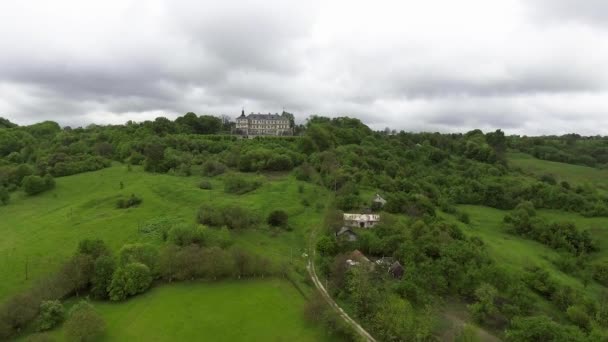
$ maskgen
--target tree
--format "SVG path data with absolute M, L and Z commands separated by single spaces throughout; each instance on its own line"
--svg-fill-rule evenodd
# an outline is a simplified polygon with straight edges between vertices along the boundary
M 69 316 L 65 324 L 65 334 L 67 339 L 71 341 L 92 341 L 101 336 L 105 330 L 105 323 L 102 317 L 98 314 L 90 303 L 86 301 L 81 301 L 70 310 Z
M 267 222 L 268 224 L 275 227 L 283 227 L 283 228 L 287 227 L 288 223 L 288 215 L 285 211 L 281 210 L 275 210 L 268 215 Z
M 96 260 L 94 264 L 93 273 L 91 280 L 91 293 L 95 298 L 104 299 L 108 298 L 108 288 L 111 283 L 112 279 L 115 269 L 116 265 L 114 259 L 109 255 L 100 255 Z
M 476 320 L 483 323 L 489 318 L 499 312 L 494 302 L 496 297 L 498 293 L 497 289 L 493 286 L 487 283 L 483 283 L 480 287 L 475 290 L 475 295 L 477 302 L 469 306 L 473 317 Z
M 587 340 L 582 332 L 575 327 L 567 325 L 558 324 L 546 316 L 536 316 L 534 317 L 517 317 L 512 320 L 511 325 L 507 331 L 506 336 L 508 341 L 526 342 L 549 341 L 556 341 L 581 342 Z
M 99 239 L 84 239 L 79 242 L 78 249 L 78 253 L 83 254 L 89 255 L 94 260 L 103 255 L 109 255 L 110 253 L 109 249 L 103 240 Z
M 40 312 L 37 321 L 36 327 L 38 331 L 42 331 L 51 330 L 63 321 L 65 312 L 63 306 L 59 300 L 51 300 L 49 301 L 43 301 L 40 305 Z
M 47 184 L 43 178 L 34 175 L 30 175 L 23 178 L 22 184 L 25 192 L 29 195 L 34 195 L 43 192 L 48 189 Z
M 130 296 L 145 292 L 150 287 L 152 280 L 152 276 L 149 269 L 145 264 L 134 262 L 135 263 L 130 263 L 123 267 L 119 268 L 115 271 L 108 289 L 110 300 L 117 301 L 123 300 Z
M 318 239 L 316 247 L 318 252 L 323 256 L 327 256 L 335 254 L 337 250 L 337 248 L 335 240 L 325 235 Z
M 154 274 L 157 270 L 158 258 L 159 253 L 157 248 L 150 244 L 134 243 L 136 244 L 128 244 L 122 247 L 119 254 L 119 264 L 123 266 L 134 262 L 141 263 L 147 266 Z

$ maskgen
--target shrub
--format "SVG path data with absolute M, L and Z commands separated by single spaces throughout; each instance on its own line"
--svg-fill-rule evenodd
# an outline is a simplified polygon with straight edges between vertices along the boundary
M 122 267 L 130 263 L 141 263 L 145 265 L 155 274 L 158 264 L 158 257 L 159 253 L 156 247 L 150 244 L 136 243 L 124 245 L 121 249 L 119 253 L 119 263 Z
M 201 172 L 203 176 L 207 176 L 211 177 L 219 175 L 225 172 L 227 168 L 223 163 L 215 161 L 209 160 L 202 165 L 202 167 Z
M 38 176 L 31 175 L 23 178 L 22 184 L 25 192 L 29 195 L 35 195 L 43 192 L 49 189 L 50 183 L 54 186 L 54 182 L 52 183 L 47 182 L 46 178 L 44 179 Z
M 268 224 L 275 227 L 286 227 L 288 224 L 288 215 L 285 211 L 281 210 L 275 210 L 268 215 L 267 222 Z
M 105 330 L 105 323 L 100 315 L 96 312 L 91 304 L 85 301 L 81 301 L 70 310 L 69 317 L 65 324 L 65 333 L 68 340 L 75 341 L 92 341 L 102 335 Z
M 130 263 L 123 267 L 116 270 L 112 278 L 109 288 L 109 296 L 112 301 L 118 301 L 123 300 L 130 296 L 145 292 L 150 287 L 152 280 L 152 276 L 149 268 L 145 264 L 134 262 L 136 263 Z
M 0 185 L 0 203 L 1 205 L 5 205 L 9 203 L 10 199 L 10 195 L 8 191 L 4 186 Z
M 78 253 L 83 254 L 90 255 L 93 259 L 97 259 L 99 257 L 103 255 L 109 255 L 110 253 L 109 249 L 103 240 L 99 239 L 84 239 L 79 242 Z
M 469 224 L 470 222 L 470 218 L 469 214 L 465 212 L 459 211 L 457 215 L 459 221 L 463 222 L 461 223 Z
M 230 175 L 225 178 L 224 183 L 224 190 L 226 193 L 239 194 L 243 194 L 254 190 L 261 186 L 262 182 L 258 179 L 247 179 L 241 176 L 235 175 Z
M 137 206 L 142 203 L 142 199 L 133 194 L 127 199 L 119 199 L 117 202 L 117 208 L 122 209 L 124 209 L 132 207 Z
M 91 286 L 92 284 L 91 293 L 94 298 L 104 299 L 108 298 L 108 288 L 111 282 L 116 265 L 114 260 L 111 256 L 107 255 L 102 255 L 95 261 L 93 269 L 93 274 L 91 280 Z
M 608 261 L 604 261 L 604 262 L 594 264 L 593 267 L 593 278 L 603 285 L 608 287 Z
M 186 225 L 178 225 L 169 230 L 168 235 L 168 240 L 178 246 L 187 246 L 193 244 L 201 246 L 205 245 L 205 236 L 204 231 L 201 227 Z
M 202 180 L 199 184 L 199 188 L 202 189 L 206 190 L 210 190 L 212 189 L 212 185 L 210 181 L 206 180 Z
M 62 322 L 64 318 L 64 308 L 59 300 L 52 300 L 48 301 L 43 301 L 40 305 L 40 311 L 36 327 L 38 331 L 44 331 L 52 329 Z
M 226 226 L 232 229 L 246 229 L 254 227 L 259 223 L 258 217 L 253 213 L 246 209 L 235 206 L 215 207 L 208 205 L 204 205 L 199 209 L 198 216 L 198 222 L 209 226 L 218 227 Z

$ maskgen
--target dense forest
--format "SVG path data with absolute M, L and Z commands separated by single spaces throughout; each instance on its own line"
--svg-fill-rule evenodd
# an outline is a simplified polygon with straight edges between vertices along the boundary
M 546 160 L 603 168 L 608 167 L 608 138 L 574 135 L 538 137 L 507 136 L 500 130 L 485 133 L 477 129 L 462 134 L 375 132 L 358 120 L 346 117 L 332 118 L 313 116 L 297 129 L 298 135 L 291 137 L 259 137 L 247 140 L 230 134 L 231 122 L 219 118 L 189 113 L 173 121 L 162 117 L 151 121 L 104 126 L 92 125 L 82 128 L 63 127 L 49 121 L 22 127 L 0 118 L 0 205 L 10 205 L 12 193 L 22 190 L 31 196 L 53 189 L 54 178 L 102 169 L 116 163 L 142 166 L 147 172 L 186 176 L 214 176 L 235 171 L 253 173 L 272 171 L 292 172 L 297 179 L 322 186 L 334 193 L 333 207 L 326 213 L 324 229 L 316 244 L 321 272 L 329 279 L 332 295 L 350 306 L 356 316 L 380 341 L 433 340 L 433 314 L 446 298 L 457 298 L 467 304 L 474 321 L 512 341 L 595 341 L 608 340 L 608 262 L 591 258 L 602 248 L 592 235 L 571 222 L 539 218 L 538 210 L 551 209 L 591 217 L 608 217 L 608 195 L 598 189 L 557 179 L 551 174 L 532 175 L 508 163 L 507 151 L 518 151 Z M 122 299 L 145 290 L 153 278 L 184 279 L 198 275 L 226 276 L 209 265 L 194 265 L 184 260 L 245 258 L 227 253 L 216 237 L 204 237 L 190 227 L 173 231 L 166 238 L 174 243 L 146 262 L 146 251 L 130 245 L 121 251 L 118 266 L 109 261 L 107 249 L 99 242 L 83 241 L 75 260 L 107 274 L 96 281 L 103 283 L 99 297 Z M 541 267 L 532 264 L 524 273 L 512 272 L 494 261 L 481 238 L 465 234 L 459 224 L 468 225 L 469 215 L 459 205 L 478 205 L 505 210 L 504 229 L 509 234 L 538 242 L 561 253 L 560 267 L 588 283 L 600 283 L 603 293 L 598 297 L 562 284 Z M 342 241 L 334 237 L 342 225 L 342 211 L 380 210 L 384 219 L 377 228 L 360 233 L 358 241 Z M 404 267 L 406 275 L 398 281 L 373 267 L 347 267 L 345 261 L 354 249 L 370 257 L 392 257 Z M 252 223 L 235 219 L 243 208 L 202 208 L 197 216 L 199 223 L 245 230 Z M 257 182 L 233 176 L 227 179 L 226 192 L 238 193 L 254 190 Z M 384 207 L 375 207 L 361 195 L 367 189 L 374 189 L 388 201 Z M 264 269 L 267 262 L 258 260 L 252 273 L 279 273 Z M 86 287 L 83 283 L 60 289 L 69 293 Z M 137 198 L 123 200 L 123 206 L 137 205 Z M 129 277 L 139 279 L 134 288 L 128 288 Z M 280 212 L 268 220 L 285 221 Z M 122 273 L 112 279 L 113 270 L 118 267 Z M 567 313 L 563 316 L 551 315 L 554 310 Z M 5 324 L 13 324 L 4 311 Z M 321 310 L 312 304 L 309 310 Z

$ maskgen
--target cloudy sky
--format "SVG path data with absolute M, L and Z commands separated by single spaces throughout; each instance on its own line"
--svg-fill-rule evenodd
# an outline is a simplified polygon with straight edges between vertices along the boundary
M 410 131 L 463 131 L 475 128 L 486 130 L 501 128 L 511 134 L 539 134 L 576 132 L 584 134 L 608 134 L 608 0 L 499 0 L 297 1 L 269 0 L 265 1 L 105 0 L 4 0 L 0 2 L 0 115 L 22 125 L 49 119 L 72 126 L 146 120 L 161 116 L 172 118 L 191 110 L 199 114 L 227 114 L 235 117 L 244 105 L 247 112 L 280 112 L 283 107 L 302 121 L 311 114 L 356 116 L 375 129 L 388 127 Z

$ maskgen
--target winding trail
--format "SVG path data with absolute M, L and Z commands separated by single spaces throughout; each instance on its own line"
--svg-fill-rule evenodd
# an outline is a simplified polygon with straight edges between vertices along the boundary
M 316 251 L 313 249 L 311 249 L 313 255 L 309 257 L 307 268 L 313 282 L 322 295 L 331 307 L 351 326 L 367 341 L 376 342 L 376 340 L 360 325 L 347 314 L 331 297 L 326 290 L 317 276 L 314 264 L 314 259 L 316 255 Z

